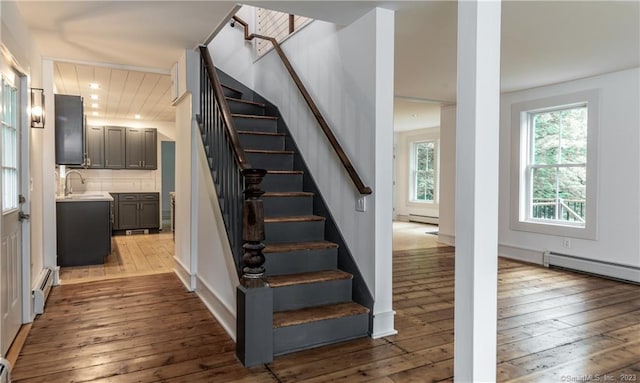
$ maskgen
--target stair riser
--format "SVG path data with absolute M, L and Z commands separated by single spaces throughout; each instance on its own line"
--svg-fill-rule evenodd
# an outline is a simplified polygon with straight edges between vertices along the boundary
M 239 134 L 239 138 L 242 145 L 244 149 L 267 150 L 285 150 L 285 136 L 271 136 L 259 135 L 243 134 Z
M 361 314 L 359 315 L 307 323 L 300 325 L 283 327 L 274 329 L 273 335 L 274 343 L 274 355 L 281 355 L 324 345 L 333 343 L 367 336 L 368 332 L 369 321 L 368 314 Z
M 274 288 L 274 311 L 283 311 L 299 309 L 307 307 L 345 302 L 350 301 L 352 296 L 351 288 L 352 284 L 352 279 L 345 279 L 341 280 L 336 280 L 314 283 Z
M 223 92 L 225 96 L 226 97 L 230 97 L 240 99 L 242 99 L 242 93 L 238 92 L 235 91 L 225 87 L 222 87 Z
M 313 196 L 303 196 L 299 197 L 263 197 L 264 205 L 264 213 L 265 217 L 299 216 L 306 215 L 312 215 L 313 211 Z
M 237 130 L 242 131 L 270 132 L 274 133 L 277 132 L 277 120 L 271 119 L 266 119 L 243 117 L 233 117 L 235 126 Z
M 337 248 L 330 248 L 318 250 L 306 250 L 278 253 L 265 253 L 266 260 L 264 265 L 267 276 L 290 274 L 337 269 Z
M 260 153 L 246 153 L 251 164 L 256 168 L 271 170 L 293 170 L 293 154 Z
M 244 103 L 236 101 L 231 100 L 227 100 L 228 105 L 231 113 L 237 114 L 256 115 L 265 115 L 265 108 L 257 105 Z
M 263 178 L 263 182 L 261 184 L 262 189 L 268 192 L 280 192 L 303 191 L 303 174 L 268 174 Z
M 303 222 L 265 222 L 265 239 L 264 243 L 271 243 L 294 242 L 319 241 L 324 239 L 324 221 L 307 221 Z

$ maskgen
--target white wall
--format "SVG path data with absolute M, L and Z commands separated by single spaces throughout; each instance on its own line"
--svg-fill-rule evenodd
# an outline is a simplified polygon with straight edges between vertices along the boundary
M 453 104 L 452 106 L 443 106 L 441 109 L 441 125 L 440 129 L 441 139 L 440 146 L 441 150 L 440 155 L 440 193 L 439 216 L 439 230 L 438 241 L 444 243 L 451 245 L 455 245 L 455 194 L 456 162 L 456 108 Z
M 356 199 L 359 195 L 335 153 L 319 128 L 311 112 L 275 52 L 271 51 L 250 66 L 248 61 L 253 57 L 250 44 L 243 42 L 241 28 L 225 27 L 214 40 L 211 47 L 216 65 L 278 106 L 330 209 L 376 301 L 387 306 L 386 313 L 391 311 L 390 294 L 388 299 L 377 295 L 378 282 L 383 287 L 390 280 L 392 200 L 393 109 L 393 12 L 377 8 L 350 25 L 343 27 L 316 20 L 285 41 L 281 46 L 287 55 L 365 183 L 373 188 L 374 195 L 367 197 L 368 210 L 363 213 L 355 212 Z M 389 265 L 384 267 L 385 275 L 375 273 L 378 261 L 389 260 Z
M 542 252 L 546 250 L 619 264 L 640 267 L 640 225 L 639 220 L 640 202 L 640 153 L 638 149 L 640 138 L 640 68 L 628 70 L 564 83 L 504 94 L 501 101 L 500 174 L 500 199 L 503 203 L 500 210 L 500 255 L 521 258 L 538 263 L 542 262 Z M 572 239 L 570 249 L 562 248 L 562 237 L 512 230 L 509 226 L 509 208 L 511 180 L 510 176 L 511 136 L 511 104 L 590 89 L 598 89 L 600 93 L 600 110 L 598 166 L 598 240 Z
M 422 215 L 432 217 L 439 217 L 439 200 L 431 203 L 413 201 L 411 196 L 412 190 L 411 157 L 412 143 L 428 140 L 440 140 L 440 127 L 429 128 L 397 132 L 395 142 L 396 149 L 395 164 L 396 200 L 395 211 L 398 220 L 408 220 L 409 214 Z

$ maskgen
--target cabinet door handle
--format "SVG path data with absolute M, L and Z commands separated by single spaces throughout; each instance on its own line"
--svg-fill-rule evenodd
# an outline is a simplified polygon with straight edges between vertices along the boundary
M 142 167 L 145 167 L 145 160 L 143 160 L 142 163 Z

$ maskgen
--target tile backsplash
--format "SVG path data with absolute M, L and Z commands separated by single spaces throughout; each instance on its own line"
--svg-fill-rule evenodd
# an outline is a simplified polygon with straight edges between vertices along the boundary
M 85 184 L 82 184 L 80 178 L 77 174 L 71 174 L 70 185 L 74 192 L 97 191 L 116 192 L 161 192 L 161 174 L 160 170 L 123 170 L 101 169 L 78 169 L 85 179 Z M 64 178 L 59 177 L 58 194 L 63 193 L 64 183 Z

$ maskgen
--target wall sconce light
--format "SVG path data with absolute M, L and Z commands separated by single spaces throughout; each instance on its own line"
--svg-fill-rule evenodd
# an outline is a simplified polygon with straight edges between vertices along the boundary
M 31 106 L 30 112 L 31 124 L 31 128 L 45 128 L 45 101 L 44 90 L 39 88 L 30 88 Z

